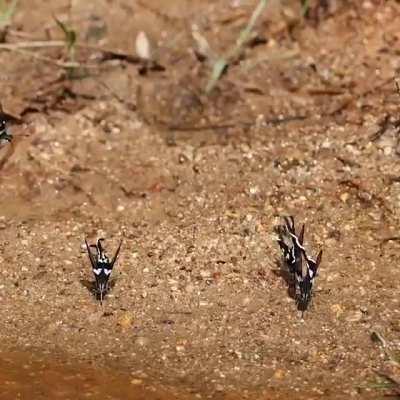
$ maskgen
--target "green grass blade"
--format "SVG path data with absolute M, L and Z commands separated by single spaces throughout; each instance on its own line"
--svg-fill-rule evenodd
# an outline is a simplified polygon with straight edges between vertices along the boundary
M 210 79 L 206 87 L 206 93 L 209 94 L 212 90 L 222 75 L 223 71 L 229 63 L 239 55 L 243 47 L 249 39 L 257 21 L 260 15 L 261 15 L 268 3 L 268 0 L 260 0 L 256 8 L 253 12 L 248 23 L 244 29 L 240 33 L 235 45 L 228 53 L 227 57 L 221 57 L 214 63 Z
M 15 12 L 18 1 L 19 0 L 14 0 L 8 5 L 6 4 L 4 0 L 0 3 L 1 4 L 0 9 L 2 10 L 0 13 L 0 28 L 5 26 L 9 24 L 11 19 Z

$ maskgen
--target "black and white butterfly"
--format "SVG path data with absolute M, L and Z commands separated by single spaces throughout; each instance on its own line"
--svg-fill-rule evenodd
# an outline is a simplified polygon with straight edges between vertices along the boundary
M 278 225 L 278 243 L 282 251 L 284 259 L 288 268 L 294 279 L 296 300 L 299 310 L 304 311 L 306 310 L 311 300 L 314 281 L 318 271 L 322 256 L 322 251 L 320 251 L 315 261 L 309 257 L 304 246 L 304 236 L 305 226 L 303 224 L 299 234 L 296 233 L 294 218 L 290 216 L 284 218 L 285 225 Z
M 104 240 L 103 238 L 99 238 L 95 245 L 89 245 L 86 239 L 85 240 L 87 250 L 88 254 L 91 264 L 93 273 L 95 277 L 96 291 L 100 299 L 100 303 L 102 304 L 103 299 L 109 288 L 109 279 L 111 275 L 113 268 L 119 254 L 122 243 L 121 241 L 111 262 L 108 257 L 105 253 L 102 243 Z
M 12 138 L 13 138 L 7 127 L 7 123 L 9 119 L 8 115 L 5 113 L 4 112 L 2 107 L 0 103 L 0 140 L 5 140 L 9 142 L 11 142 Z

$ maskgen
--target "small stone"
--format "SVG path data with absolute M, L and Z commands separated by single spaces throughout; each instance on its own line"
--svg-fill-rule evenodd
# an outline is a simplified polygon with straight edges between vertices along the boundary
M 374 6 L 372 2 L 370 1 L 365 1 L 362 3 L 362 7 L 367 10 L 373 9 Z
M 346 193 L 342 193 L 340 196 L 340 200 L 344 203 L 348 200 L 350 196 L 349 193 L 345 192 Z
M 391 329 L 395 332 L 400 332 L 400 321 L 398 320 L 394 320 L 390 322 Z
M 326 282 L 331 282 L 335 281 L 338 277 L 338 275 L 333 273 L 332 274 L 328 274 L 326 277 Z
M 200 272 L 200 276 L 203 278 L 207 278 L 211 276 L 211 275 L 210 271 L 206 270 L 201 270 Z
M 242 359 L 242 352 L 238 350 L 234 350 L 233 353 L 238 359 Z
M 135 343 L 136 344 L 142 347 L 146 346 L 147 344 L 148 346 L 149 340 L 149 339 L 145 337 L 141 336 L 140 336 L 136 338 Z
M 249 194 L 253 196 L 255 196 L 259 194 L 260 192 L 260 188 L 257 186 L 251 186 L 249 189 Z
M 191 293 L 193 292 L 195 288 L 193 284 L 188 284 L 185 288 L 185 292 L 190 294 Z
M 368 308 L 365 306 L 360 306 L 360 310 L 363 314 L 367 314 L 368 312 Z M 365 294 L 364 292 L 363 294 Z
M 323 149 L 327 149 L 331 147 L 332 146 L 332 142 L 327 138 L 322 142 L 321 147 Z
M 338 318 L 342 315 L 344 311 L 342 307 L 338 304 L 335 304 L 331 306 L 331 311 L 335 314 L 336 318 Z
M 88 318 L 87 318 L 89 323 L 92 324 L 96 322 L 101 318 L 102 314 L 103 313 L 99 311 L 99 312 L 89 314 Z
M 280 380 L 284 378 L 285 374 L 285 371 L 281 369 L 278 369 L 274 372 L 273 377 L 274 378 Z
M 346 321 L 349 322 L 357 322 L 361 320 L 363 316 L 363 313 L 359 310 L 358 310 L 351 313 L 346 317 Z
M 245 306 L 246 306 L 250 303 L 251 299 L 249 297 L 245 297 L 242 301 L 242 305 Z
M 392 152 L 392 148 L 390 147 L 384 147 L 383 150 L 385 156 L 389 156 Z
M 118 320 L 118 324 L 125 330 L 131 327 L 133 322 L 133 316 L 129 313 L 124 313 Z
M 219 384 L 217 384 L 215 388 L 216 391 L 219 392 L 223 392 L 224 390 L 224 389 L 223 385 Z
M 144 382 L 140 379 L 136 378 L 133 379 L 129 382 L 133 385 L 140 385 Z

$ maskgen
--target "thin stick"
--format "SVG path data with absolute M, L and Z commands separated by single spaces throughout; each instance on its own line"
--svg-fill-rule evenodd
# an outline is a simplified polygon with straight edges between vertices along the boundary
M 38 60 L 41 61 L 53 64 L 61 68 L 69 69 L 72 68 L 80 68 L 85 67 L 83 68 L 94 69 L 99 67 L 97 65 L 93 65 L 83 64 L 75 62 L 67 62 L 51 59 L 53 58 L 47 57 L 21 48 L 17 48 L 13 47 L 15 48 L 4 48 L 4 50 L 16 52 L 21 54 Z
M 0 49 L 8 50 L 23 49 L 30 49 L 53 48 L 66 47 L 67 45 L 65 41 L 57 40 L 44 40 L 42 41 L 31 41 L 11 43 L 0 43 Z M 113 53 L 123 55 L 125 55 L 125 53 L 114 50 L 107 49 L 96 46 L 76 43 L 75 46 L 79 48 L 97 51 L 105 53 Z M 138 60 L 140 59 L 138 56 Z
M 65 47 L 66 45 L 65 41 L 27 41 L 27 42 L 5 43 L 0 43 L 0 49 L 10 50 L 21 49 L 43 48 L 56 47 Z
M 212 72 L 211 77 L 207 85 L 206 89 L 206 93 L 209 94 L 212 90 L 220 78 L 223 72 L 229 63 L 239 55 L 244 45 L 248 40 L 255 25 L 259 17 L 267 5 L 268 0 L 260 0 L 249 21 L 247 25 L 240 33 L 235 45 L 228 53 L 225 57 L 220 57 L 215 63 Z
M 32 41 L 30 42 L 21 42 L 5 44 L 0 42 L 0 50 L 15 51 L 26 51 L 26 49 L 54 48 L 66 47 L 66 41 Z M 122 52 L 122 51 L 106 49 L 99 47 L 91 45 L 79 44 L 74 44 L 78 48 L 96 51 L 101 52 L 105 54 L 112 54 L 117 56 L 126 58 L 128 60 L 133 63 L 141 63 L 146 61 L 139 57 Z M 60 66 L 65 67 L 72 67 L 74 66 L 72 62 L 66 63 L 65 62 Z M 37 56 L 36 58 L 49 61 L 49 63 L 51 59 L 43 56 Z M 53 63 L 58 63 L 53 60 Z M 67 66 L 64 64 L 68 64 Z

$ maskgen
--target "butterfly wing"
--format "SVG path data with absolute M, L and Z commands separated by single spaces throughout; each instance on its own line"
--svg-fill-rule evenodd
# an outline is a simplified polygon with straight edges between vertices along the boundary
M 314 260 L 307 256 L 307 255 L 304 251 L 307 267 L 309 271 L 309 274 L 311 277 L 313 281 L 317 275 L 319 266 L 321 262 L 322 258 L 322 249 L 318 254 L 316 260 Z
M 305 227 L 303 223 L 303 225 L 299 235 L 296 234 L 294 219 L 292 216 L 286 217 L 285 216 L 286 230 L 291 242 L 290 251 L 291 252 L 289 268 L 292 273 L 296 275 L 296 280 L 298 280 L 299 275 L 302 275 L 303 266 L 302 259 L 302 255 L 304 236 Z
M 297 277 L 298 275 L 303 276 L 304 273 L 303 268 L 304 270 L 303 263 L 303 257 L 304 245 L 303 247 L 304 235 L 305 227 L 303 223 L 303 225 L 300 234 L 297 236 L 295 232 L 291 234 L 292 241 L 293 245 L 294 267 L 294 273 L 295 273 Z
M 96 267 L 96 263 L 97 264 L 90 249 L 94 245 L 89 245 L 86 238 L 85 237 L 85 242 L 87 251 L 92 267 L 93 271 Z
M 120 251 L 122 244 L 122 240 L 121 240 L 119 245 L 114 256 L 112 260 L 111 259 L 110 268 L 112 269 L 116 261 Z
M 292 247 L 291 241 L 287 234 L 286 229 L 286 227 L 280 224 L 277 228 L 278 237 L 277 241 L 280 248 L 283 254 L 284 259 L 287 260 L 289 259 L 291 251 L 291 247 Z
M 294 217 L 292 216 L 286 216 L 282 219 L 284 219 L 285 225 L 286 227 L 289 232 L 295 234 L 295 228 Z
M 6 115 L 0 109 L 0 139 L 7 140 L 5 141 L 11 142 L 12 138 L 12 136 L 7 127 L 7 122 Z
M 298 306 L 300 310 L 304 311 L 307 309 L 312 297 L 312 293 L 313 289 L 314 281 L 318 271 L 318 268 L 321 262 L 322 258 L 322 250 L 318 253 L 316 261 L 307 256 L 305 250 L 301 250 L 304 258 L 304 267 L 302 279 L 300 285 L 300 296 L 298 300 Z

